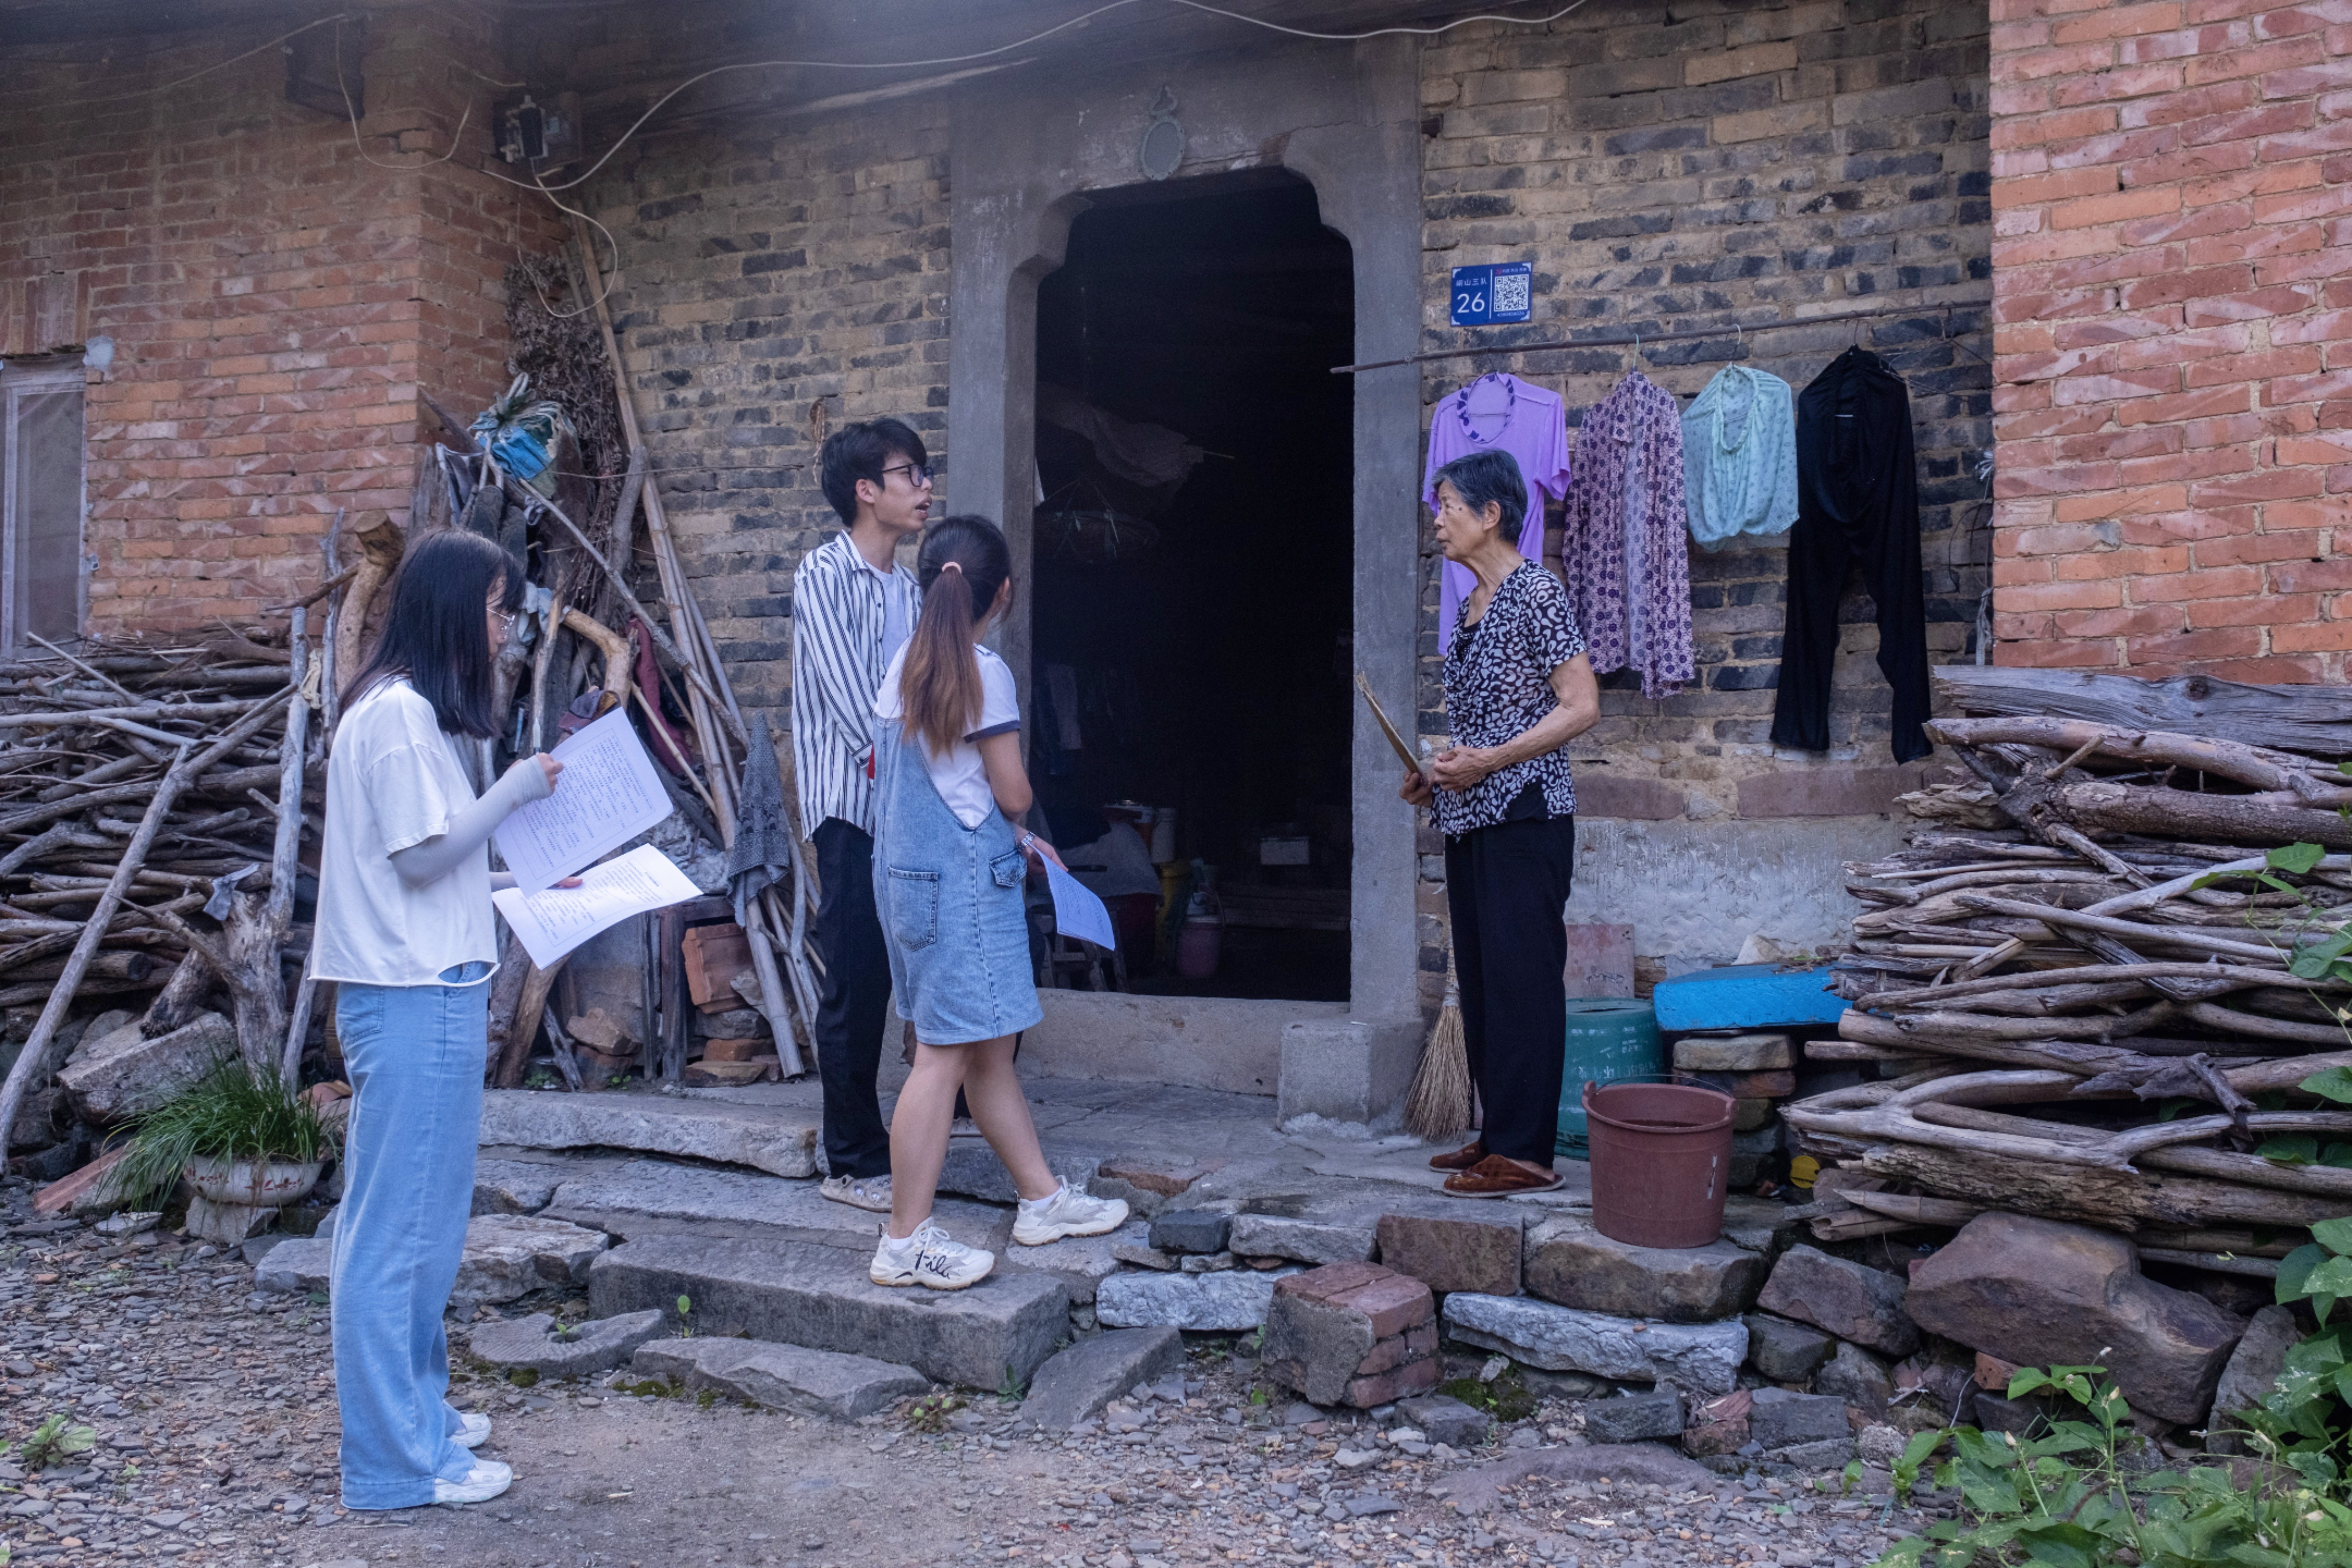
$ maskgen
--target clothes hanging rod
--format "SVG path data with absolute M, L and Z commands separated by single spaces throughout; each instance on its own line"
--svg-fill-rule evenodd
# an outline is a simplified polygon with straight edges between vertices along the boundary
M 1868 310 L 1846 311 L 1766 323 L 1676 331 L 1604 338 L 1591 338 L 1525 343 L 1492 344 L 1423 353 L 1402 358 L 1330 367 L 1330 374 L 1348 374 L 1454 359 L 1591 347 L 1628 346 L 1638 348 L 1644 343 L 1696 340 L 1810 326 L 1870 320 L 1894 315 L 1942 313 L 1946 328 L 1937 340 L 1950 342 L 1988 363 L 1986 357 L 1949 331 L 1950 303 L 1888 306 Z

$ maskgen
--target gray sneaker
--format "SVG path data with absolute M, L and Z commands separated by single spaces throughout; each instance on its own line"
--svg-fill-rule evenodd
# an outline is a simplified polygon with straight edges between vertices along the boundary
M 1018 1203 L 1012 1239 L 1020 1246 L 1042 1246 L 1067 1237 L 1098 1236 L 1116 1229 L 1128 1220 L 1129 1210 L 1124 1200 L 1097 1198 L 1071 1185 L 1065 1179 L 1053 1195 L 1034 1202 L 1023 1200 Z
M 824 1198 L 871 1212 L 888 1214 L 892 1205 L 891 1176 L 886 1174 L 860 1179 L 845 1176 L 831 1176 L 821 1184 L 820 1194 Z

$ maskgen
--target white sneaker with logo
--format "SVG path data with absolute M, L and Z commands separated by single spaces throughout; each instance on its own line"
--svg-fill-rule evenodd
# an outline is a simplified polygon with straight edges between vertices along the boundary
M 508 1465 L 496 1459 L 477 1458 L 468 1475 L 460 1482 L 436 1478 L 434 1500 L 438 1504 L 467 1504 L 483 1502 L 499 1496 L 510 1487 L 514 1474 Z
M 892 1206 L 891 1177 L 887 1173 L 878 1176 L 865 1178 L 840 1176 L 830 1177 L 821 1184 L 820 1195 L 829 1200 L 873 1212 L 887 1214 Z
M 891 1238 L 885 1230 L 869 1269 L 869 1278 L 877 1284 L 893 1287 L 917 1285 L 938 1290 L 961 1290 L 988 1276 L 995 1260 L 992 1253 L 955 1243 L 934 1221 L 925 1220 L 908 1238 Z
M 1090 1237 L 1108 1233 L 1127 1222 L 1130 1209 L 1124 1200 L 1097 1198 L 1063 1182 L 1054 1195 L 1034 1202 L 1023 1199 L 1018 1205 L 1012 1239 L 1019 1245 L 1035 1247 L 1074 1237 Z

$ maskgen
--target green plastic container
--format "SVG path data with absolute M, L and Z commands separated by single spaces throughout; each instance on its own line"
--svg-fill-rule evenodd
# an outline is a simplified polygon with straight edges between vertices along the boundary
M 1570 998 L 1568 1002 L 1565 1072 L 1559 1105 L 1556 1152 L 1579 1160 L 1590 1159 L 1588 1123 L 1582 1100 L 1583 1084 L 1660 1077 L 1664 1072 L 1664 1055 L 1654 1009 L 1650 1002 L 1633 998 Z

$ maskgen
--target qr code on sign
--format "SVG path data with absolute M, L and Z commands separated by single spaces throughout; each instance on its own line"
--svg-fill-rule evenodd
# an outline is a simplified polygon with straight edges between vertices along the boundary
M 1530 310 L 1530 275 L 1525 272 L 1499 273 L 1494 279 L 1492 287 L 1492 310 L 1496 314 L 1524 313 Z

